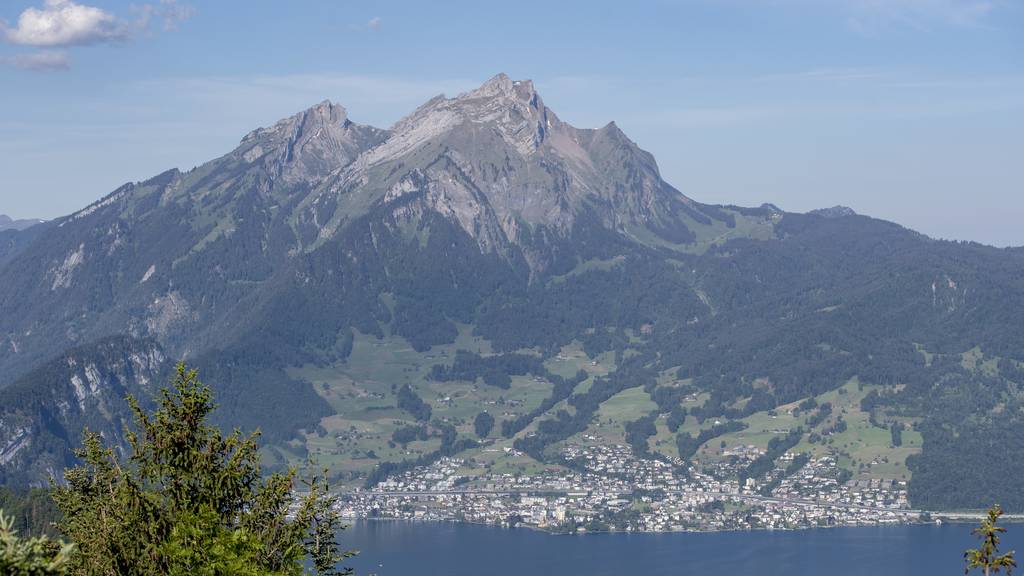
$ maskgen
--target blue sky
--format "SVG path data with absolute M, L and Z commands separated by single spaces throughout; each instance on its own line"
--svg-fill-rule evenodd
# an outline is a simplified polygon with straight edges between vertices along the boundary
M 700 202 L 757 205 L 768 201 L 795 212 L 839 204 L 943 238 L 969 239 L 997 245 L 1024 245 L 1024 4 L 1019 0 L 706 0 L 606 2 L 418 2 L 219 0 L 3 0 L 0 9 L 0 212 L 19 217 L 53 217 L 75 211 L 127 181 L 141 180 L 172 167 L 187 169 L 231 150 L 245 133 L 328 98 L 347 106 L 352 120 L 386 127 L 432 95 L 465 91 L 499 72 L 534 80 L 547 105 L 576 126 L 596 128 L 612 120 L 657 158 L 664 178 Z

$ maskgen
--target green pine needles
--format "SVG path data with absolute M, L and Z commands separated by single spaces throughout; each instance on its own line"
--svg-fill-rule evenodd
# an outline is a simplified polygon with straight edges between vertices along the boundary
M 0 509 L 0 575 L 9 576 L 63 576 L 66 572 L 73 546 L 55 542 L 46 537 L 20 539 L 14 529 L 14 518 L 5 516 Z
M 77 546 L 70 558 L 70 574 L 83 576 L 148 575 L 186 575 L 299 576 L 311 565 L 319 576 L 351 574 L 337 565 L 354 552 L 340 552 L 335 535 L 342 527 L 324 474 L 299 481 L 295 471 L 264 477 L 261 473 L 256 433 L 245 437 L 238 429 L 226 437 L 207 420 L 214 407 L 210 390 L 200 382 L 196 372 L 179 363 L 172 388 L 162 390 L 155 413 L 147 414 L 133 397 L 128 399 L 135 416 L 135 430 L 126 433 L 131 452 L 125 458 L 97 434 L 86 432 L 82 448 L 77 452 L 82 464 L 65 472 L 66 485 L 54 489 L 54 499 L 64 516 L 57 526 Z
M 997 573 L 1003 570 L 1009 576 L 1017 565 L 1015 559 L 1015 552 L 1011 551 L 1005 554 L 999 554 L 1000 534 L 1005 533 L 1006 529 L 996 524 L 1003 513 L 1001 507 L 997 504 L 988 510 L 987 517 L 983 519 L 979 527 L 971 531 L 983 542 L 979 548 L 967 550 L 964 555 L 966 565 L 965 575 L 974 569 L 981 569 L 985 576 Z

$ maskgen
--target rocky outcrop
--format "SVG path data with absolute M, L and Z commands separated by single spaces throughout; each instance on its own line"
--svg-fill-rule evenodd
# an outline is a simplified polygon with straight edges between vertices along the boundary
M 166 365 L 165 355 L 155 343 L 118 337 L 68 351 L 0 392 L 0 484 L 44 485 L 47 478 L 73 461 L 72 447 L 79 445 L 84 428 L 100 433 L 114 445 L 123 445 L 125 426 L 132 420 L 125 397 L 132 394 L 145 402 L 151 397 Z
M 386 131 L 349 121 L 345 107 L 325 101 L 315 106 L 281 121 L 268 128 L 263 128 L 253 131 L 243 139 L 240 146 L 231 154 L 246 163 L 260 165 L 273 180 L 281 179 L 287 185 L 316 183 L 333 171 L 349 164 L 364 151 L 380 143 L 387 135 Z

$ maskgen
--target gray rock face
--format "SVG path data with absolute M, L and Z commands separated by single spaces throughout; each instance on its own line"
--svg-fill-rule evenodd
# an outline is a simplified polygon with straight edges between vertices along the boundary
M 349 164 L 363 151 L 381 142 L 386 135 L 386 131 L 353 123 L 348 119 L 346 110 L 341 106 L 325 101 L 316 106 L 279 122 L 268 128 L 259 129 L 246 136 L 232 155 L 249 164 L 260 164 L 273 179 L 280 179 L 289 184 L 317 182 L 332 171 Z
M 306 220 L 322 222 L 320 239 L 334 235 L 350 216 L 379 204 L 391 206 L 396 221 L 410 223 L 430 211 L 455 221 L 487 251 L 506 252 L 520 241 L 525 230 L 541 227 L 559 237 L 568 236 L 581 212 L 593 212 L 608 229 L 685 227 L 680 212 L 697 212 L 702 221 L 698 205 L 662 181 L 654 158 L 627 138 L 613 122 L 600 129 L 578 129 L 560 120 L 545 104 L 530 81 L 513 81 L 502 73 L 476 89 L 453 98 L 437 96 L 394 125 L 382 143 L 368 150 L 331 178 L 309 199 Z M 328 212 L 334 215 L 328 222 L 319 217 Z M 543 267 L 539 260 L 530 264 Z
M 60 473 L 72 460 L 71 447 L 78 445 L 84 427 L 102 434 L 109 441 L 123 445 L 125 427 L 132 419 L 124 397 L 130 394 L 146 401 L 163 382 L 158 379 L 166 360 L 160 349 L 152 342 L 137 342 L 115 337 L 86 347 L 68 351 L 9 388 L 0 390 L 0 479 L 3 483 L 45 485 L 48 478 L 61 479 Z
M 150 206 L 153 185 L 161 186 L 158 204 L 202 211 L 197 221 L 215 223 L 213 233 L 228 237 L 237 231 L 236 204 L 246 197 L 288 224 L 295 237 L 278 239 L 292 252 L 309 252 L 339 234 L 349 223 L 373 209 L 386 206 L 399 224 L 412 227 L 426 214 L 436 214 L 457 223 L 484 251 L 508 254 L 521 244 L 522 236 L 540 227 L 547 236 L 568 238 L 581 213 L 596 217 L 606 228 L 634 236 L 637 230 L 660 231 L 710 223 L 702 207 L 663 182 L 653 157 L 627 138 L 613 122 L 599 129 L 578 129 L 564 122 L 546 106 L 530 80 L 515 81 L 501 73 L 478 88 L 453 98 L 435 97 L 387 130 L 353 123 L 342 106 L 325 101 L 305 111 L 248 134 L 233 152 L 185 174 L 174 170 L 141 185 L 129 185 L 67 219 L 74 222 L 100 211 L 138 215 L 137 206 Z M 194 248 L 193 253 L 206 247 L 213 238 L 205 237 Z M 543 269 L 543 261 L 529 258 L 531 266 Z

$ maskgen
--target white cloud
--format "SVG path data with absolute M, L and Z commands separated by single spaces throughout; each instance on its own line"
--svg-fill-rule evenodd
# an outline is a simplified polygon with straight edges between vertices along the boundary
M 367 27 L 375 30 L 380 27 L 382 21 L 381 17 L 377 16 L 370 19 L 367 23 Z
M 29 7 L 22 12 L 15 27 L 10 27 L 0 21 L 0 37 L 10 44 L 40 47 L 63 47 L 125 40 L 149 30 L 152 24 L 158 23 L 165 32 L 175 30 L 179 24 L 195 15 L 195 10 L 192 6 L 181 4 L 176 0 L 160 0 L 154 4 L 131 5 L 131 10 L 135 17 L 131 19 L 123 18 L 100 8 L 76 3 L 72 0 L 44 0 L 43 8 Z
M 41 51 L 19 54 L 11 57 L 5 58 L 2 61 L 21 69 L 36 71 L 62 71 L 70 68 L 70 61 L 67 54 L 62 51 L 43 50 Z
M 10 28 L 6 22 L 0 21 L 0 39 L 10 44 L 43 48 L 69 47 L 127 40 L 149 31 L 152 25 L 159 24 L 165 32 L 176 29 L 178 24 L 192 17 L 196 12 L 191 6 L 180 4 L 175 0 L 160 0 L 155 4 L 132 5 L 131 9 L 134 17 L 130 19 L 123 18 L 100 8 L 76 3 L 72 0 L 44 0 L 42 8 L 29 7 L 21 13 L 15 26 Z M 63 51 L 43 50 L 6 57 L 0 56 L 0 64 L 9 64 L 26 70 L 43 71 L 66 70 L 70 68 L 70 57 Z
M 129 25 L 114 15 L 99 8 L 77 4 L 69 0 L 45 0 L 43 9 L 28 8 L 22 12 L 15 28 L 3 27 L 2 32 L 6 41 L 13 44 L 43 47 L 82 45 L 124 39 L 129 35 Z

